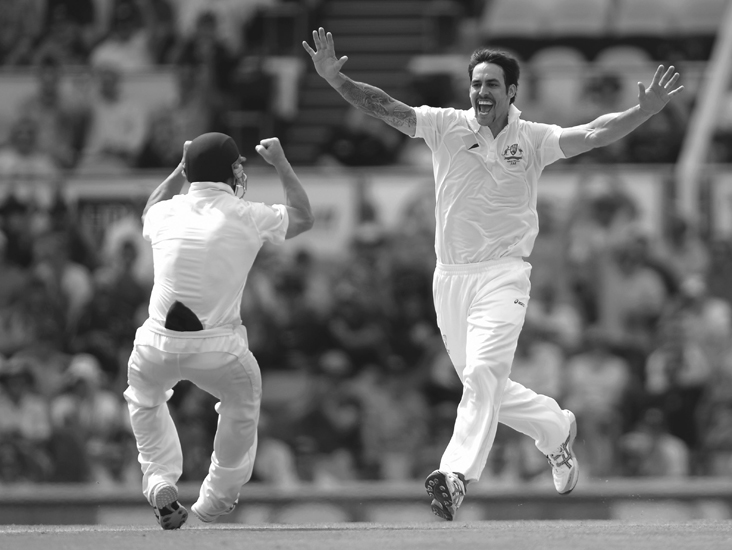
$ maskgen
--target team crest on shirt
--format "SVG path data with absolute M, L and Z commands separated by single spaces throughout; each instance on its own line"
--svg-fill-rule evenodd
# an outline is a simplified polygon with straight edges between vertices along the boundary
M 508 146 L 503 152 L 503 156 L 505 161 L 512 166 L 516 165 L 519 161 L 523 159 L 523 150 L 520 148 L 518 142 Z

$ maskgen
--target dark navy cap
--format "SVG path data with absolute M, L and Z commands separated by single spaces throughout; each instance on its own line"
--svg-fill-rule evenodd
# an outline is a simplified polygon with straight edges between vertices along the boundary
M 229 136 L 222 133 L 213 132 L 203 134 L 193 140 L 186 151 L 185 158 L 185 170 L 188 181 L 193 182 L 209 181 L 226 183 L 229 178 L 233 177 L 232 164 L 239 159 L 240 155 L 235 141 Z

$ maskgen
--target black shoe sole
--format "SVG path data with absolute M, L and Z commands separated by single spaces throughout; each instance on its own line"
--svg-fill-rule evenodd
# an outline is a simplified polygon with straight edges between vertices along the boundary
M 153 510 L 157 520 L 161 527 L 165 530 L 172 530 L 179 529 L 186 521 L 188 517 L 188 512 L 186 508 L 179 504 L 177 500 L 177 489 L 168 486 L 160 489 L 155 496 L 155 504 Z
M 449 511 L 453 504 L 447 485 L 445 477 L 441 472 L 437 471 L 429 475 L 425 482 L 425 486 L 427 493 L 433 500 L 431 506 L 432 511 L 436 516 L 449 521 L 453 521 L 453 514 Z

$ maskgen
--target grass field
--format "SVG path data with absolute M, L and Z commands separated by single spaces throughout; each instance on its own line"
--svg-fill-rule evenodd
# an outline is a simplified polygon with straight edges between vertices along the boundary
M 535 550 L 539 549 L 564 550 L 661 550 L 732 549 L 732 521 L 701 521 L 666 523 L 638 523 L 614 521 L 486 521 L 482 522 L 427 523 L 395 526 L 371 523 L 248 526 L 232 524 L 208 526 L 193 524 L 177 531 L 163 531 L 155 526 L 0 526 L 0 550 L 201 550 L 225 549 L 260 550 L 412 550 L 472 550 Z

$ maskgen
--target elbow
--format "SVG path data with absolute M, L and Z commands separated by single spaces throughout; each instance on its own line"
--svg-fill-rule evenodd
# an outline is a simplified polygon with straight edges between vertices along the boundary
M 286 239 L 289 239 L 310 230 L 314 225 L 315 219 L 311 211 L 309 210 L 299 212 L 297 218 L 291 218 L 289 226 L 286 235 Z

